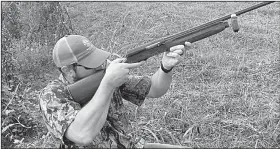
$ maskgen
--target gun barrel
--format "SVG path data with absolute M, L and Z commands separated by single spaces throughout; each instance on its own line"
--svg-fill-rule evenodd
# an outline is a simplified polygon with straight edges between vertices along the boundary
M 139 53 L 143 48 L 144 50 L 146 46 L 147 47 L 149 48 L 159 46 L 167 41 L 171 41 L 185 36 L 190 34 L 195 33 L 198 31 L 203 30 L 210 27 L 214 26 L 222 22 L 231 18 L 231 14 L 236 14 L 237 16 L 253 10 L 264 6 L 274 2 L 275 1 L 270 1 L 266 2 L 263 2 L 244 9 L 217 19 L 211 21 L 198 26 L 192 28 L 184 31 L 167 36 L 156 40 L 148 43 L 139 47 L 137 47 L 129 51 L 129 55 Z
M 217 19 L 211 21 L 203 24 L 199 26 L 194 27 L 186 31 L 181 32 L 176 34 L 165 37 L 166 40 L 168 40 L 172 39 L 177 38 L 185 34 L 188 34 L 192 32 L 197 32 L 195 31 L 200 30 L 208 27 L 213 26 L 219 23 L 220 22 L 230 19 L 232 14 L 236 14 L 236 16 L 240 15 L 253 10 L 264 6 L 274 2 L 275 1 L 267 1 L 269 2 L 265 2 L 259 3 L 257 4 L 244 9 L 230 14 Z
M 240 15 L 253 10 L 267 5 L 272 3 L 275 1 L 268 1 L 266 2 L 262 2 L 257 4 L 241 10 L 234 13 L 232 13 L 230 14 L 215 20 L 214 20 L 210 22 L 214 22 L 219 21 L 217 22 L 222 21 L 223 21 L 227 20 L 231 18 L 231 14 L 236 14 L 236 16 Z

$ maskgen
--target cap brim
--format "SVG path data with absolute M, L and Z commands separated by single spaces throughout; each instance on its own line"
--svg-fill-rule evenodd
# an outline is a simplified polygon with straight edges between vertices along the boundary
M 101 65 L 111 54 L 110 52 L 104 51 L 97 48 L 92 52 L 92 53 L 83 59 L 78 62 L 78 64 L 79 64 L 86 67 L 91 68 L 95 68 Z

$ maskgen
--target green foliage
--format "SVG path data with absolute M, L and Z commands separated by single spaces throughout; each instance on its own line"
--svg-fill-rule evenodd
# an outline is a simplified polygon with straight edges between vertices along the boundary
M 8 75 L 17 74 L 24 74 L 27 72 L 33 72 L 44 66 L 50 66 L 51 62 L 50 61 L 52 49 L 54 45 L 57 40 L 65 35 L 69 34 L 73 32 L 72 26 L 68 15 L 66 9 L 59 4 L 59 2 L 3 2 L 2 8 L 2 51 L 2 69 L 6 73 L 2 73 L 2 78 L 6 79 Z
M 20 87 L 22 87 L 21 84 L 18 84 L 15 90 L 12 93 L 5 85 L 1 92 L 2 96 L 1 101 L 2 102 L 1 107 L 2 110 L 1 115 L 2 125 L 1 123 L 2 129 L 1 135 L 2 139 L 2 147 L 13 147 L 17 144 L 22 143 L 23 140 L 27 140 L 34 137 L 38 135 L 42 136 L 46 132 L 46 128 L 42 127 L 41 120 L 38 114 L 37 117 L 34 113 L 39 110 L 38 105 L 37 97 L 38 91 L 34 91 L 30 92 L 30 88 L 25 88 L 25 90 L 21 92 L 19 90 Z
M 70 19 L 65 8 L 61 6 L 59 2 L 23 2 L 18 6 L 20 7 L 21 21 L 24 27 L 23 26 L 22 31 L 23 33 L 26 38 L 25 40 L 30 43 L 29 44 L 33 43 L 37 43 L 41 45 L 54 45 L 56 41 L 65 35 L 69 34 L 73 32 L 73 30 Z
M 221 33 L 193 44 L 193 48 L 188 52 L 184 62 L 174 69 L 173 82 L 167 94 L 159 99 L 147 99 L 141 107 L 136 107 L 126 102 L 128 110 L 126 114 L 135 130 L 129 134 L 142 136 L 150 142 L 156 142 L 187 145 L 191 147 L 222 148 L 240 147 L 271 148 L 279 146 L 280 130 L 280 113 L 279 108 L 280 80 L 279 33 L 279 4 L 275 3 L 238 17 L 241 31 L 234 33 L 229 29 Z M 53 147 L 57 146 L 45 127 L 40 116 L 37 98 L 38 92 L 51 78 L 56 77 L 53 73 L 54 67 L 51 56 L 52 49 L 56 41 L 65 34 L 74 33 L 86 36 L 99 48 L 122 55 L 129 49 L 138 45 L 166 35 L 185 30 L 237 10 L 251 5 L 256 2 L 125 2 L 2 2 L 2 36 L 1 40 L 2 64 L 1 117 L 2 123 L 2 148 L 9 147 Z M 132 72 L 141 75 L 151 75 L 159 66 L 160 56 L 156 56 L 147 60 L 146 65 Z
M 52 61 L 52 50 L 55 43 L 58 39 L 68 34 L 73 33 L 73 29 L 69 17 L 65 8 L 61 6 L 59 2 L 2 2 L 2 10 L 1 8 L 2 20 L 1 24 L 2 26 L 1 51 L 2 57 L 1 62 L 2 74 L 1 72 L 2 82 L 1 99 L 2 113 L 1 117 L 2 123 L 2 147 L 13 147 L 17 144 L 22 143 L 22 141 L 35 136 L 41 133 L 46 133 L 46 130 L 38 133 L 38 129 L 43 129 L 38 112 L 39 110 L 37 100 L 38 92 L 35 91 L 43 87 L 49 79 L 49 71 L 54 70 L 54 65 Z M 36 90 L 31 92 L 29 91 L 35 89 Z M 37 110 L 36 114 L 32 114 Z
M 16 2 L 7 2 L 9 3 L 4 3 L 2 4 L 1 19 L 2 23 L 1 24 L 4 30 L 5 29 L 9 33 L 10 37 L 9 37 L 10 39 L 14 38 L 19 39 L 21 37 L 21 33 L 20 28 L 21 28 L 19 23 L 20 19 L 20 16 L 18 7 L 18 3 Z M 7 38 L 7 34 L 5 31 L 3 35 L 6 35 L 6 39 Z

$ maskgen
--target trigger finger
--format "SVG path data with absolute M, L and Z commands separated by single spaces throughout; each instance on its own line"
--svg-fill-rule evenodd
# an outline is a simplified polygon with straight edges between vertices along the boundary
M 172 52 L 176 53 L 180 55 L 184 55 L 182 54 L 184 53 L 182 49 L 178 49 Z
M 176 50 L 179 50 L 184 48 L 184 45 L 177 45 L 170 48 L 171 53 L 172 52 Z
M 192 44 L 190 42 L 186 41 L 185 43 L 185 47 L 187 50 L 191 48 Z
M 174 52 L 170 52 L 166 54 L 168 57 L 174 57 L 174 58 L 178 56 L 179 54 Z
M 170 52 L 165 55 L 169 57 L 174 57 L 174 53 L 172 52 Z

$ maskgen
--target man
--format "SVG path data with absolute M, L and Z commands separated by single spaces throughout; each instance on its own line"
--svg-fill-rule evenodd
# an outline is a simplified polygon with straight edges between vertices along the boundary
M 55 137 L 63 143 L 60 147 L 70 147 L 87 146 L 98 148 L 149 148 L 153 147 L 158 148 L 162 148 L 166 147 L 170 148 L 179 147 L 174 145 L 151 143 L 145 142 L 144 138 L 137 138 L 128 134 L 123 130 L 128 130 L 132 127 L 124 116 L 123 105 L 122 98 L 139 106 L 140 106 L 146 97 L 152 98 L 156 98 L 160 97 L 166 93 L 172 81 L 172 68 L 181 62 L 185 49 L 184 45 L 180 45 L 170 48 L 170 52 L 164 53 L 160 67 L 153 76 L 149 77 L 145 76 L 133 76 L 129 75 L 130 69 L 136 68 L 142 65 L 144 62 L 134 63 L 123 63 L 126 58 L 118 58 L 114 60 L 109 64 L 109 59 L 110 53 L 97 48 L 85 37 L 78 35 L 69 35 L 60 39 L 56 44 L 53 50 L 53 59 L 61 74 L 60 78 L 50 83 L 47 87 L 43 89 L 40 95 L 40 107 L 42 115 L 48 129 Z M 75 102 L 68 90 L 67 85 L 74 83 L 79 80 L 102 70 L 106 72 L 97 90 L 92 98 L 87 104 L 82 107 L 79 103 Z M 186 42 L 186 44 L 189 48 L 190 43 Z

